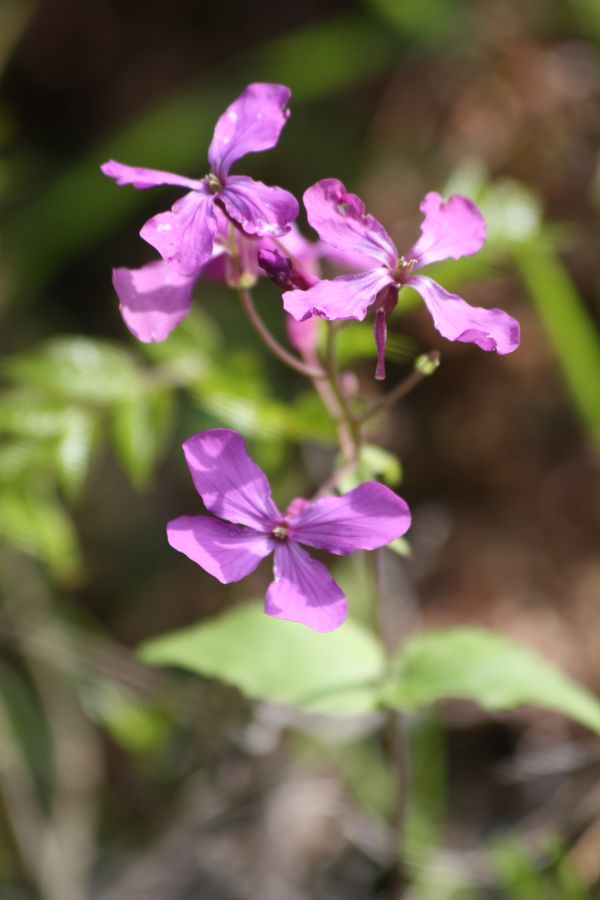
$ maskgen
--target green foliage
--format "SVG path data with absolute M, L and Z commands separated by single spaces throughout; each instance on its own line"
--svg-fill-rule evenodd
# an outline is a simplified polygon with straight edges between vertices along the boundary
M 83 564 L 77 536 L 70 517 L 51 486 L 42 482 L 33 481 L 28 485 L 4 485 L 0 491 L 0 538 L 18 550 L 40 560 L 59 580 L 72 581 L 79 577 Z
M 155 388 L 136 398 L 126 398 L 115 404 L 112 411 L 112 424 L 114 445 L 119 459 L 133 484 L 140 489 L 149 484 L 172 422 L 173 404 L 173 394 L 164 388 Z
M 125 396 L 137 396 L 143 391 L 144 385 L 142 374 L 131 357 L 123 348 L 109 342 L 81 337 L 63 337 L 53 339 L 32 352 L 14 357 L 5 361 L 2 368 L 12 380 L 25 387 L 42 390 L 45 395 L 55 396 L 68 400 L 101 405 L 120 400 Z
M 84 700 L 87 711 L 102 724 L 114 741 L 127 750 L 142 755 L 151 755 L 162 748 L 170 736 L 172 727 L 172 721 L 159 706 L 146 703 L 124 688 L 105 680 L 97 680 L 86 687 Z
M 541 848 L 532 842 L 529 847 L 511 835 L 506 834 L 492 842 L 489 853 L 490 864 L 510 900 L 585 900 L 589 897 L 564 855 L 556 844 Z
M 411 639 L 399 652 L 384 698 L 385 702 L 403 709 L 416 709 L 446 697 L 461 697 L 474 700 L 489 710 L 506 710 L 530 703 L 563 713 L 596 731 L 600 731 L 600 703 L 594 696 L 527 649 L 494 632 L 467 627 L 424 633 Z
M 266 617 L 259 604 L 246 604 L 209 621 L 160 637 L 143 645 L 140 652 L 143 660 L 152 664 L 179 666 L 208 677 L 215 677 L 234 685 L 250 697 L 293 705 L 308 711 L 339 715 L 361 712 L 374 708 L 384 666 L 383 652 L 374 637 L 357 623 L 348 620 L 343 628 L 329 634 L 320 634 L 293 623 Z
M 470 627 L 427 633 L 411 639 L 399 652 L 388 674 L 384 674 L 384 650 L 365 628 L 350 620 L 340 630 L 328 635 L 318 634 L 296 624 L 267 618 L 257 604 L 241 606 L 212 620 L 150 641 L 141 648 L 142 659 L 153 664 L 172 664 L 234 684 L 250 697 L 279 701 L 314 711 L 343 714 L 384 706 L 406 710 L 417 709 L 448 697 L 461 697 L 474 700 L 489 710 L 505 710 L 532 703 L 560 712 L 600 732 L 600 704 L 592 695 L 526 648 L 494 633 Z
M 383 448 L 373 444 L 366 443 L 361 446 L 359 453 L 359 459 L 356 467 L 339 479 L 339 487 L 342 492 L 348 491 L 365 481 L 374 480 L 382 481 L 391 486 L 397 486 L 402 481 L 402 466 L 398 457 Z

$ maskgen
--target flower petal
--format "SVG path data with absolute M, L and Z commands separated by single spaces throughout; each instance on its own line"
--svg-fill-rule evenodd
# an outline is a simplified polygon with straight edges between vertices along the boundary
M 262 559 L 272 551 L 274 540 L 265 535 L 206 516 L 183 516 L 169 522 L 167 526 L 168 543 L 175 549 L 187 556 L 222 583 L 229 583 L 238 581 L 254 571 Z
M 488 351 L 495 350 L 502 355 L 512 352 L 520 345 L 520 327 L 518 322 L 506 312 L 496 308 L 489 309 L 471 306 L 460 297 L 447 291 L 429 277 L 418 275 L 407 279 L 405 283 L 419 292 L 432 316 L 435 328 L 448 340 L 474 343 L 482 349 Z
M 117 268 L 113 270 L 113 284 L 120 301 L 120 311 L 126 325 L 132 334 L 142 342 L 158 342 L 164 340 L 186 315 L 189 311 L 195 276 L 184 276 L 174 271 L 162 260 L 156 260 L 138 269 Z
M 283 519 L 272 499 L 269 483 L 264 473 L 249 457 L 243 438 L 234 430 L 222 428 L 204 431 L 189 438 L 183 444 L 185 457 L 196 488 L 207 508 L 219 517 L 238 524 L 249 526 L 261 532 L 271 532 L 274 526 Z
M 163 259 L 177 272 L 182 275 L 194 275 L 211 258 L 216 230 L 216 223 L 213 206 L 214 198 L 205 192 L 192 191 L 175 202 L 170 211 L 158 214 L 147 221 L 140 231 L 141 237 L 158 250 Z
M 436 192 L 430 192 L 425 196 L 419 208 L 426 216 L 421 226 L 421 237 L 406 255 L 406 259 L 416 259 L 419 267 L 441 260 L 452 258 L 456 259 L 473 254 L 480 250 L 485 241 L 487 232 L 485 220 L 475 204 L 467 198 L 459 195 L 452 195 L 447 202 Z
M 345 595 L 323 564 L 311 558 L 307 552 L 293 542 L 276 544 L 275 551 L 274 580 L 268 588 L 265 605 L 265 612 L 272 616 L 301 623 L 316 631 L 329 632 L 340 626 L 347 616 L 347 603 Z
M 307 290 L 294 290 L 283 293 L 284 309 L 299 321 L 314 315 L 330 320 L 345 319 L 354 319 L 363 320 L 367 313 L 368 308 L 375 300 L 380 290 L 393 281 L 388 268 L 379 267 L 363 273 L 339 276 L 331 280 L 321 280 Z
M 307 189 L 304 194 L 304 202 L 309 222 L 323 241 L 343 251 L 356 254 L 362 254 L 393 270 L 397 264 L 397 249 L 384 228 L 372 215 L 366 214 L 364 202 L 357 196 L 347 192 L 343 182 L 332 178 L 321 180 Z
M 297 216 L 299 212 L 298 202 L 292 194 L 285 190 L 276 186 L 268 186 L 247 176 L 229 176 L 225 186 L 217 195 L 228 216 L 240 225 L 248 235 L 269 236 L 283 235 L 288 231 L 291 223 Z
M 208 157 L 212 172 L 220 178 L 226 177 L 234 163 L 248 153 L 270 149 L 276 145 L 282 129 L 290 114 L 286 107 L 291 95 L 290 89 L 282 85 L 266 83 L 254 83 L 247 86 L 238 98 L 226 109 L 217 122 L 209 149 Z
M 372 550 L 386 545 L 407 531 L 411 522 L 410 510 L 404 500 L 386 486 L 376 482 L 365 482 L 344 495 L 325 497 L 312 503 L 289 521 L 291 539 L 339 555 L 349 554 L 357 550 Z
M 173 173 L 146 168 L 129 166 L 110 159 L 100 166 L 102 173 L 114 179 L 118 185 L 131 185 L 138 189 L 145 189 L 160 185 L 171 185 L 184 187 L 194 190 L 202 189 L 203 182 Z

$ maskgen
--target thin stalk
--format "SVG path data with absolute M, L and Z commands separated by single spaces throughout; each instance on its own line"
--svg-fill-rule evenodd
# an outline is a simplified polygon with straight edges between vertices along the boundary
M 274 337 L 258 313 L 250 292 L 248 288 L 240 288 L 239 293 L 242 303 L 250 321 L 263 341 L 276 356 L 288 366 L 300 374 L 315 381 L 327 378 L 327 374 L 323 369 L 307 365 L 281 345 L 278 340 Z
M 425 379 L 432 373 L 425 370 L 415 369 L 385 396 L 370 406 L 370 407 L 357 417 L 357 421 L 362 425 L 373 417 L 389 409 L 406 396 Z M 433 351 L 427 355 L 432 364 L 435 365 L 439 362 L 440 355 L 437 351 Z
M 406 882 L 406 878 L 403 846 L 409 803 L 410 769 L 407 737 L 402 715 L 394 710 L 388 708 L 383 729 L 383 738 L 394 783 L 394 796 L 390 823 L 394 839 L 394 863 L 391 873 L 390 896 L 391 900 L 399 898 Z M 367 555 L 373 586 L 373 628 L 386 655 L 388 666 L 392 663 L 394 647 L 389 638 L 381 596 L 380 553 L 376 549 Z

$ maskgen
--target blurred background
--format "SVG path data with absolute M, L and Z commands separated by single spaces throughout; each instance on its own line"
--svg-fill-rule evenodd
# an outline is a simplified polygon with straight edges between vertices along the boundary
M 178 448 L 187 435 L 218 424 L 240 428 L 282 502 L 313 491 L 334 465 L 335 435 L 307 386 L 266 354 L 231 296 L 218 283 L 199 282 L 192 316 L 162 345 L 142 346 L 124 328 L 110 281 L 110 266 L 140 266 L 153 256 L 136 234 L 146 217 L 171 205 L 173 191 L 118 188 L 98 171 L 105 159 L 202 176 L 215 118 L 250 80 L 280 81 L 293 89 L 292 115 L 275 150 L 247 158 L 239 170 L 297 193 L 321 177 L 339 177 L 383 221 L 401 249 L 418 235 L 420 199 L 429 190 L 464 192 L 480 204 L 490 227 L 487 248 L 475 258 L 439 266 L 441 283 L 477 304 L 503 307 L 522 322 L 522 347 L 508 358 L 440 340 L 425 312 L 408 295 L 391 325 L 388 386 L 407 375 L 416 354 L 441 349 L 442 367 L 385 420 L 373 423 L 371 438 L 402 460 L 401 492 L 415 513 L 409 552 L 380 562 L 397 640 L 434 625 L 480 624 L 524 642 L 595 691 L 600 688 L 600 369 L 598 235 L 600 212 L 600 3 L 596 0 L 335 0 L 209 4 L 183 0 L 1 0 L 0 197 L 3 213 L 0 277 L 0 896 L 5 900 L 356 900 L 389 896 L 389 772 L 372 717 L 337 724 L 246 699 L 218 682 L 142 665 L 134 652 L 143 640 L 262 596 L 270 575 L 265 567 L 239 585 L 222 587 L 165 544 L 165 521 L 201 509 Z M 466 702 L 452 701 L 409 719 L 412 779 L 402 896 L 414 900 L 492 898 L 582 900 L 600 896 L 600 742 L 558 715 L 533 709 L 493 716 Z M 343 366 L 356 370 L 364 395 L 377 399 L 370 325 L 354 324 L 342 333 Z M 284 339 L 280 299 L 273 285 L 260 284 L 256 301 L 274 331 Z M 358 610 L 366 584 L 348 559 L 333 568 Z

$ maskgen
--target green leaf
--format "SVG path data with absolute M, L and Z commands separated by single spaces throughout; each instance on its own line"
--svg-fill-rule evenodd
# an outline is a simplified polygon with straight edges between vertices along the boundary
M 8 376 L 22 385 L 72 400 L 106 405 L 128 396 L 138 395 L 145 387 L 142 373 L 125 350 L 106 341 L 91 340 L 83 337 L 61 337 L 50 341 L 29 354 L 17 356 L 4 362 L 3 369 Z
M 394 670 L 384 694 L 384 704 L 404 709 L 415 709 L 444 698 L 459 697 L 474 700 L 489 710 L 507 710 L 526 704 L 534 704 L 563 713 L 596 731 L 600 731 L 600 703 L 593 695 L 526 648 L 499 634 L 475 628 L 466 627 L 425 633 L 410 640 L 400 651 L 394 664 Z
M 63 429 L 55 444 L 55 460 L 56 470 L 59 482 L 67 497 L 72 500 L 80 495 L 88 470 L 92 454 L 99 436 L 99 423 L 93 414 L 85 410 L 73 408 L 64 416 Z
M 160 637 L 145 644 L 140 651 L 143 660 L 151 664 L 174 665 L 208 677 L 214 677 L 236 686 L 249 697 L 289 704 L 309 711 L 337 715 L 352 714 L 373 710 L 376 706 L 384 665 L 383 651 L 371 633 L 356 623 L 348 620 L 338 631 L 327 634 L 314 632 L 299 624 L 270 618 L 264 614 L 260 605 L 252 603 L 233 609 L 215 619 Z
M 114 445 L 119 459 L 134 485 L 139 488 L 145 487 L 150 480 L 172 418 L 172 396 L 168 390 L 156 389 L 152 392 L 135 398 L 122 400 L 114 406 L 112 420 Z
M 402 479 L 402 468 L 400 460 L 392 453 L 374 444 L 363 444 L 360 449 L 358 465 L 339 480 L 339 487 L 342 492 L 349 491 L 365 481 L 374 480 L 381 480 L 390 486 L 398 485 Z M 340 459 L 339 466 L 344 465 Z
M 201 307 L 197 306 L 190 310 L 184 321 L 163 341 L 140 344 L 140 349 L 155 363 L 160 364 L 160 369 L 168 374 L 172 381 L 180 385 L 194 385 L 215 367 L 222 365 L 222 335 L 215 322 Z
M 14 548 L 35 558 L 47 566 L 55 577 L 61 580 L 73 580 L 79 576 L 82 568 L 82 561 L 77 536 L 70 518 L 51 489 L 35 485 L 4 486 L 0 492 L 0 538 Z

